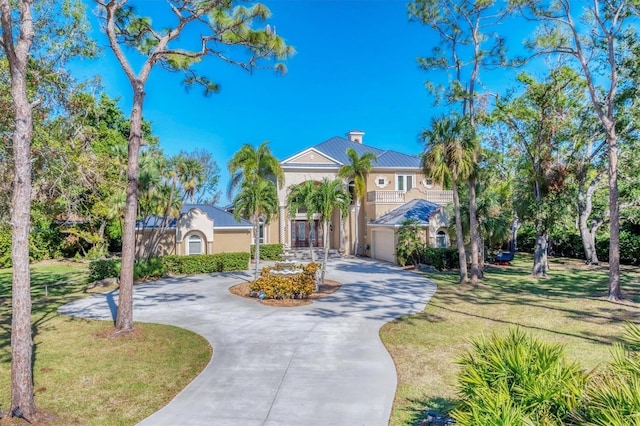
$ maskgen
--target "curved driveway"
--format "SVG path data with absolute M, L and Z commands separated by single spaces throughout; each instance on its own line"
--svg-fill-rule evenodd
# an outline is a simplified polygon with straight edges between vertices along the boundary
M 206 369 L 167 405 L 140 423 L 147 425 L 279 425 L 368 426 L 387 425 L 397 384 L 394 363 L 379 339 L 379 327 L 402 315 L 422 311 L 435 290 L 435 285 L 424 277 L 389 265 L 361 259 L 329 260 L 327 278 L 344 283 L 339 291 L 310 305 L 293 308 L 276 308 L 262 305 L 256 301 L 237 297 L 228 292 L 229 286 L 251 278 L 248 272 L 202 275 L 190 277 L 165 279 L 135 287 L 134 312 L 136 321 L 171 324 L 191 330 L 207 338 L 214 349 L 213 357 Z M 117 293 L 108 293 L 87 298 L 61 307 L 59 313 L 90 318 L 111 319 L 115 316 Z

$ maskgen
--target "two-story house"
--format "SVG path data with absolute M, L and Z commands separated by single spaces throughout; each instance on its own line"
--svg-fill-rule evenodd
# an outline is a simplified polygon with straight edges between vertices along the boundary
M 308 248 L 309 244 L 318 248 L 323 247 L 325 232 L 329 232 L 329 248 L 346 255 L 358 254 L 394 263 L 398 229 L 405 219 L 415 219 L 422 230 L 421 238 L 432 246 L 449 246 L 446 230 L 448 223 L 443 207 L 452 200 L 452 191 L 442 189 L 423 173 L 419 158 L 391 150 L 384 150 L 363 144 L 364 131 L 352 130 L 343 137 L 333 137 L 319 144 L 305 149 L 281 161 L 284 177 L 283 185 L 278 189 L 279 213 L 271 222 L 260 226 L 258 237 L 261 243 L 282 243 L 293 249 Z M 159 218 L 152 218 L 140 223 L 137 230 L 139 251 L 143 253 L 190 255 L 195 254 L 208 254 L 227 251 L 249 251 L 249 246 L 256 240 L 249 222 L 235 220 L 231 214 L 214 206 L 184 205 L 179 217 L 169 222 L 156 244 L 152 244 L 152 234 L 158 231 Z M 336 179 L 340 168 L 349 162 L 347 148 L 353 148 L 359 156 L 366 152 L 372 152 L 377 159 L 366 179 L 366 195 L 356 218 L 356 210 L 353 181 L 346 179 L 345 184 L 352 195 L 352 203 L 348 217 L 343 221 L 337 209 L 333 213 L 328 230 L 323 229 L 321 218 L 315 217 L 309 222 L 305 211 L 299 211 L 291 218 L 286 200 L 290 188 L 306 181 L 320 181 L 324 178 Z M 356 222 L 358 239 L 356 243 Z
M 343 137 L 333 137 L 319 144 L 305 149 L 281 161 L 281 166 L 284 172 L 284 183 L 278 193 L 280 205 L 279 217 L 261 231 L 263 242 L 270 243 L 281 242 L 293 248 L 308 247 L 310 241 L 316 247 L 322 247 L 324 230 L 318 217 L 309 224 L 305 212 L 299 212 L 294 217 L 290 217 L 286 201 L 289 188 L 309 180 L 320 181 L 324 178 L 335 179 L 340 168 L 348 163 L 347 148 L 353 148 L 359 156 L 366 152 L 372 152 L 377 158 L 366 180 L 366 195 L 357 218 L 354 196 L 349 216 L 344 222 L 338 211 L 334 212 L 328 232 L 330 248 L 345 254 L 357 254 L 388 261 L 395 262 L 395 249 L 397 241 L 397 230 L 404 219 L 411 218 L 416 219 L 424 230 L 423 238 L 433 246 L 448 246 L 446 229 L 448 222 L 442 207 L 452 200 L 452 191 L 442 189 L 423 173 L 419 158 L 391 150 L 382 150 L 363 143 L 364 131 L 352 130 Z M 344 181 L 352 195 L 354 191 L 354 182 Z M 358 242 L 354 242 L 358 220 Z

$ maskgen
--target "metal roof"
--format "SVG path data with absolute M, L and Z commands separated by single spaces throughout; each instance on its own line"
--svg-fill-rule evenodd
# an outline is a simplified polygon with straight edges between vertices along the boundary
M 409 168 L 414 169 L 421 168 L 421 162 L 418 157 L 405 154 L 392 150 L 384 150 L 371 146 L 348 140 L 344 138 L 335 136 L 311 148 L 339 162 L 339 165 L 349 164 L 349 159 L 346 153 L 348 148 L 353 148 L 359 156 L 367 152 L 371 152 L 377 156 L 377 161 L 373 162 L 373 169 L 382 168 L 397 168 L 395 169 Z M 310 164 L 306 164 L 292 163 L 289 161 L 308 149 L 289 157 L 282 163 L 284 167 L 305 166 L 313 166 Z M 322 165 L 314 164 L 313 167 L 336 167 L 328 164 Z
M 197 208 L 206 214 L 214 222 L 214 228 L 222 228 L 251 227 L 252 223 L 244 219 L 236 220 L 232 214 L 220 208 L 211 205 L 203 204 L 184 204 L 181 210 L 181 214 L 185 214 L 192 209 Z
M 184 204 L 181 210 L 181 216 L 196 208 L 200 210 L 208 216 L 212 220 L 214 225 L 213 228 L 243 228 L 252 227 L 252 223 L 244 219 L 236 220 L 232 214 L 220 208 L 211 205 L 201 204 Z M 136 221 L 136 229 L 146 229 L 157 228 L 162 225 L 162 217 L 156 216 L 150 216 L 142 220 Z M 167 229 L 175 229 L 177 222 L 177 218 L 170 218 L 168 224 Z
M 404 220 L 417 220 L 419 225 L 425 226 L 429 224 L 429 218 L 443 207 L 439 205 L 422 199 L 414 199 L 370 222 L 369 225 L 386 226 L 400 226 Z

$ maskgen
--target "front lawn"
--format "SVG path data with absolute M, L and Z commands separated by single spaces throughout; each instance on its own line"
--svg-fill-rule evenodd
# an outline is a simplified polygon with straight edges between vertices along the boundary
M 585 369 L 590 370 L 610 361 L 609 351 L 612 343 L 620 340 L 625 320 L 640 323 L 640 269 L 623 267 L 622 287 L 626 300 L 617 304 L 606 301 L 608 272 L 604 267 L 584 266 L 579 260 L 551 259 L 549 278 L 537 280 L 530 277 L 532 262 L 531 256 L 517 255 L 511 267 L 490 266 L 482 283 L 477 287 L 456 284 L 458 273 L 433 273 L 426 275 L 438 284 L 438 290 L 422 313 L 402 318 L 385 325 L 381 331 L 381 338 L 395 361 L 398 374 L 398 385 L 390 426 L 420 424 L 428 409 L 447 411 L 456 401 L 456 361 L 462 352 L 470 348 L 469 341 L 483 334 L 504 333 L 511 327 L 518 326 L 544 340 L 563 343 L 568 357 L 580 363 Z
M 86 266 L 80 263 L 62 262 L 47 262 L 32 266 L 32 283 L 34 346 L 34 373 L 36 406 L 42 411 L 56 416 L 52 424 L 112 425 L 128 425 L 136 423 L 159 409 L 189 383 L 207 364 L 211 356 L 211 347 L 205 339 L 194 333 L 171 326 L 136 323 L 134 333 L 116 338 L 111 337 L 112 322 L 83 320 L 57 315 L 57 308 L 62 304 L 83 296 L 87 278 Z M 10 406 L 10 319 L 11 269 L 0 270 L 0 406 L 4 411 Z M 0 421 L 3 425 L 12 424 L 9 418 Z

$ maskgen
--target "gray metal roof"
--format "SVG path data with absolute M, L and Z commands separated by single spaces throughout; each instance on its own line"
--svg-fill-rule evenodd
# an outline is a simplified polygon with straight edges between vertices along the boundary
M 205 213 L 209 218 L 213 220 L 214 228 L 252 227 L 252 223 L 244 219 L 236 220 L 232 214 L 220 208 L 211 205 L 203 204 L 184 204 L 181 210 L 181 214 L 185 214 L 190 210 L 196 208 Z
M 443 207 L 439 205 L 422 199 L 414 199 L 391 211 L 370 222 L 369 225 L 390 226 L 400 226 L 404 220 L 417 220 L 419 225 L 429 225 L 429 218 Z
M 348 164 L 349 160 L 346 152 L 348 148 L 353 148 L 359 156 L 366 152 L 373 152 L 377 157 L 377 161 L 373 162 L 373 168 L 394 168 L 398 169 L 407 168 L 421 168 L 421 163 L 419 158 L 391 150 L 384 150 L 352 141 L 341 137 L 335 136 L 311 148 L 338 161 L 341 165 Z M 287 162 L 282 164 L 289 167 L 304 166 L 298 163 L 291 163 Z M 317 163 L 314 167 L 320 167 Z M 330 166 L 335 167 L 330 165 L 324 165 L 324 167 Z M 288 158 L 296 157 L 294 155 Z

